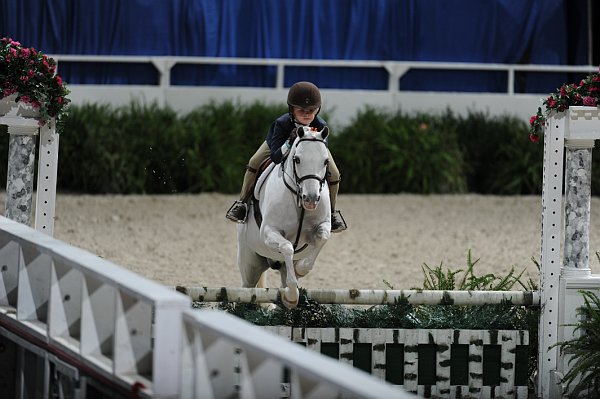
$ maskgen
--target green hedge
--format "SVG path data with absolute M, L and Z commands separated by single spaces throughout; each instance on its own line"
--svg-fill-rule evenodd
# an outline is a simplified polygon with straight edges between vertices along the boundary
M 94 105 L 73 108 L 65 120 L 61 137 L 59 163 L 59 189 L 77 192 L 96 193 L 164 193 L 217 191 L 231 193 L 239 191 L 245 163 L 264 139 L 266 130 L 274 115 L 284 111 L 258 103 L 242 106 L 228 102 L 200 107 L 185 115 L 179 115 L 170 108 L 160 108 L 156 105 L 144 106 L 133 103 L 127 108 L 115 110 Z
M 201 106 L 186 114 L 179 114 L 170 108 L 132 103 L 123 109 L 103 105 L 73 106 L 61 125 L 58 190 L 87 193 L 146 193 L 151 194 L 212 192 L 235 193 L 239 191 L 246 163 L 265 137 L 271 122 L 287 110 L 285 106 L 260 103 L 242 104 L 228 101 Z M 366 107 L 344 127 L 331 126 L 330 148 L 342 174 L 341 193 L 460 193 L 467 192 L 489 194 L 541 194 L 543 145 L 529 142 L 527 123 L 510 116 L 496 117 L 481 113 L 472 113 L 465 117 L 455 115 L 449 111 L 438 114 L 409 114 L 401 112 L 393 113 Z M 7 137 L 0 141 L 0 173 L 6 175 Z M 593 191 L 600 186 L 600 175 L 593 176 Z

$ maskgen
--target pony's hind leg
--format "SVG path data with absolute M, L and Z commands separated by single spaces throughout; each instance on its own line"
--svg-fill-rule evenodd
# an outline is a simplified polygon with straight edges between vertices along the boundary
M 241 282 L 243 287 L 251 288 L 256 287 L 263 277 L 264 272 L 268 269 L 268 264 L 265 258 L 257 254 L 245 244 L 243 240 L 238 239 L 237 263 L 241 277 Z

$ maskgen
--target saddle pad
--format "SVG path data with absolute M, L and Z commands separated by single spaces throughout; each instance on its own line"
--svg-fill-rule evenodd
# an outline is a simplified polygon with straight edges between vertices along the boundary
M 262 172 L 258 178 L 255 184 L 254 191 L 254 198 L 258 199 L 260 191 L 266 179 L 273 170 L 276 165 L 275 163 L 270 163 Z

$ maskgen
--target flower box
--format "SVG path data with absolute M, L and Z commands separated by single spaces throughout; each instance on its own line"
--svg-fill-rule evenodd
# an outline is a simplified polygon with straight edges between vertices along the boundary
M 573 106 L 565 111 L 566 117 L 567 118 L 565 132 L 565 139 L 582 139 L 589 140 L 600 139 L 600 108 L 596 107 L 577 106 Z
M 31 47 L 29 48 L 22 46 L 20 42 L 5 37 L 0 39 L 0 101 L 0 117 L 10 117 L 37 118 L 37 122 L 40 126 L 44 125 L 54 118 L 59 119 L 65 112 L 70 100 L 66 97 L 69 93 L 60 76 L 56 74 L 56 61 Z M 12 106 L 17 98 L 20 99 L 15 108 Z

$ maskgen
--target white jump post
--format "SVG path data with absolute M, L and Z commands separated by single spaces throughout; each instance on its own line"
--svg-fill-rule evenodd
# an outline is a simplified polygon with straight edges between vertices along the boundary
M 545 126 L 542 207 L 541 269 L 541 313 L 539 331 L 538 380 L 537 396 L 541 398 L 561 398 L 562 394 L 561 378 L 568 370 L 567 357 L 560 354 L 556 344 L 574 337 L 574 327 L 565 327 L 565 325 L 577 323 L 577 310 L 584 302 L 579 290 L 592 290 L 600 288 L 600 275 L 592 275 L 589 266 L 589 228 L 590 216 L 592 151 L 594 140 L 600 138 L 600 109 L 595 107 L 574 107 L 560 113 L 555 113 L 549 117 Z M 563 170 L 564 174 L 564 217 L 562 203 L 563 197 Z M 561 242 L 563 246 L 563 256 L 561 260 Z
M 43 126 L 39 128 L 38 119 L 38 112 L 31 105 L 20 102 L 15 104 L 16 94 L 0 99 L 0 125 L 7 125 L 9 137 L 9 148 L 5 208 L 5 216 L 10 219 L 27 225 L 31 224 L 36 140 L 35 136 L 39 135 L 39 150 L 35 221 L 35 229 L 53 237 L 54 227 L 59 137 L 55 130 L 55 121 L 51 120 Z

